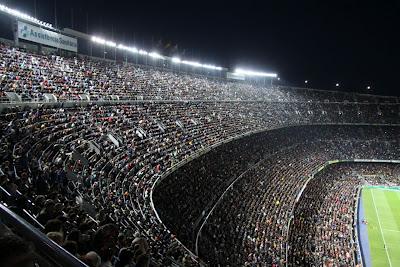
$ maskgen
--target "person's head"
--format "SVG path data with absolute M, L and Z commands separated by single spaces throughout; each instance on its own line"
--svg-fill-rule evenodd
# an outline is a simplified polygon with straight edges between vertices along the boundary
M 96 251 L 101 257 L 103 261 L 109 260 L 109 258 L 113 255 L 117 240 L 118 236 L 118 227 L 113 224 L 106 224 L 99 228 L 96 232 L 93 238 L 93 245 Z
M 99 255 L 95 252 L 93 251 L 91 251 L 82 257 L 82 261 L 88 265 L 90 267 L 99 267 L 101 263 L 101 259 Z
M 47 237 L 56 243 L 61 246 L 62 245 L 64 241 L 63 234 L 59 232 L 48 232 L 47 235 Z
M 124 234 L 122 233 L 121 232 L 118 236 L 118 244 L 120 247 L 125 246 L 126 239 Z
M 149 249 L 149 247 L 146 239 L 142 237 L 136 237 L 132 242 L 130 246 L 136 250 L 140 250 L 142 254 L 143 253 L 147 253 L 147 252 Z
M 56 219 L 54 219 L 47 221 L 47 223 L 45 225 L 45 230 L 44 228 L 45 233 L 54 232 L 58 232 L 63 233 L 63 224 L 60 220 Z
M 25 267 L 34 267 L 34 261 L 33 248 L 25 241 L 21 238 L 13 234 L 7 234 L 0 237 L 0 261 L 2 266 Z
M 44 204 L 44 208 L 49 212 L 54 210 L 55 203 L 54 202 L 52 199 L 48 199 L 46 200 L 45 200 Z
M 35 199 L 35 204 L 39 206 L 43 206 L 45 201 L 46 201 L 45 196 L 42 195 L 38 195 Z
M 57 203 L 54 205 L 54 209 L 56 213 L 57 212 L 59 213 L 63 211 L 64 207 L 65 206 L 61 203 Z

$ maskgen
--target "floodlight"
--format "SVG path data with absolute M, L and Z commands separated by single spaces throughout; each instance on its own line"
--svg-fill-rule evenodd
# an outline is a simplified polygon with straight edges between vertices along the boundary
M 193 61 L 187 61 L 185 60 L 181 62 L 184 64 L 190 65 L 196 67 L 201 67 L 202 65 L 201 63 Z
M 235 73 L 243 75 L 252 76 L 270 77 L 275 78 L 277 77 L 277 74 L 275 73 L 269 73 L 254 71 L 250 70 L 246 70 L 238 68 L 236 70 L 235 68 Z
M 131 47 L 127 49 L 129 50 L 129 51 L 133 53 L 137 53 L 140 51 L 135 47 Z
M 116 43 L 111 41 L 107 41 L 104 43 L 108 46 L 112 47 L 116 47 Z
M 104 45 L 106 44 L 106 40 L 103 39 L 95 36 L 92 36 L 91 40 L 96 43 L 102 44 Z
M 148 54 L 149 56 L 155 59 L 163 59 L 165 58 L 156 52 L 152 52 Z
M 207 64 L 202 64 L 203 69 L 204 68 L 211 69 L 215 70 L 216 68 L 216 66 Z
M 177 63 L 178 64 L 182 62 L 180 58 L 176 57 L 174 57 L 170 60 L 174 63 Z
M 42 26 L 53 29 L 52 24 L 41 21 L 36 18 L 33 17 L 14 9 L 8 7 L 2 4 L 0 4 L 0 11 L 1 11 L 8 14 L 27 21 L 32 22 L 41 26 Z
M 337 84 L 334 86 L 339 87 L 339 83 L 335 83 Z
M 126 45 L 120 44 L 119 43 L 118 48 L 124 50 L 128 50 L 128 47 L 124 46 Z
M 107 40 L 104 39 L 96 36 L 92 36 L 91 39 L 93 42 L 112 47 L 115 47 L 122 50 L 126 50 L 131 52 L 134 53 L 138 53 L 141 55 L 147 55 L 154 59 L 161 59 L 165 60 L 166 58 L 158 53 L 153 51 L 154 52 L 148 52 L 142 49 L 139 50 L 135 47 L 128 47 L 123 44 L 118 44 L 118 46 L 115 42 Z M 192 61 L 182 60 L 178 57 L 174 57 L 170 59 L 173 63 L 180 64 L 180 63 L 188 65 L 195 67 L 201 67 L 207 69 L 216 70 L 220 71 L 224 69 L 222 67 L 218 67 L 214 65 L 208 64 L 201 64 L 200 62 Z

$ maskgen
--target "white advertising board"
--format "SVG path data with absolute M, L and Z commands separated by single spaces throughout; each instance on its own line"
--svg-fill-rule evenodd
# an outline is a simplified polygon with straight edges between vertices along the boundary
M 41 28 L 24 22 L 18 21 L 18 38 L 38 43 L 53 47 L 54 47 L 70 51 L 77 52 L 77 39 L 52 31 Z

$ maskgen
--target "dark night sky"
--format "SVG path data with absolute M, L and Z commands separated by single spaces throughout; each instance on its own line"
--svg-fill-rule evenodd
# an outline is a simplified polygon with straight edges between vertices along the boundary
M 123 1 L 119 0 L 107 1 L 57 0 L 58 26 L 70 28 L 73 9 L 74 28 L 86 32 L 86 13 L 89 19 L 89 33 L 111 38 L 113 32 L 115 40 L 149 50 L 162 40 L 163 45 L 170 44 L 177 44 L 181 53 L 185 50 L 185 54 L 182 58 L 193 59 L 226 67 L 242 66 L 262 71 L 277 71 L 282 79 L 294 85 L 303 85 L 304 80 L 308 80 L 313 88 L 333 89 L 335 82 L 340 82 L 341 87 L 353 91 L 364 90 L 367 85 L 371 85 L 376 93 L 400 95 L 398 87 L 400 37 L 400 1 L 385 0 L 381 1 L 284 1 L 229 1 L 217 3 L 217 1 Z M 54 23 L 54 0 L 36 0 L 38 19 Z M 34 15 L 34 0 L 10 0 L 2 2 L 10 6 Z

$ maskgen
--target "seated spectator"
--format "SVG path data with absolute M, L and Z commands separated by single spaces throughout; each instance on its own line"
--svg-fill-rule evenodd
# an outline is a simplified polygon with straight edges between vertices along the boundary
M 44 231 L 46 234 L 50 232 L 58 232 L 62 234 L 64 233 L 63 226 L 63 222 L 57 219 L 51 219 L 46 222 Z
M 58 232 L 48 232 L 47 235 L 47 237 L 53 241 L 60 246 L 62 246 L 64 242 L 64 238 L 62 233 Z
M 99 255 L 95 252 L 93 251 L 91 251 L 87 253 L 80 259 L 90 267 L 100 267 L 101 263 L 101 259 Z

